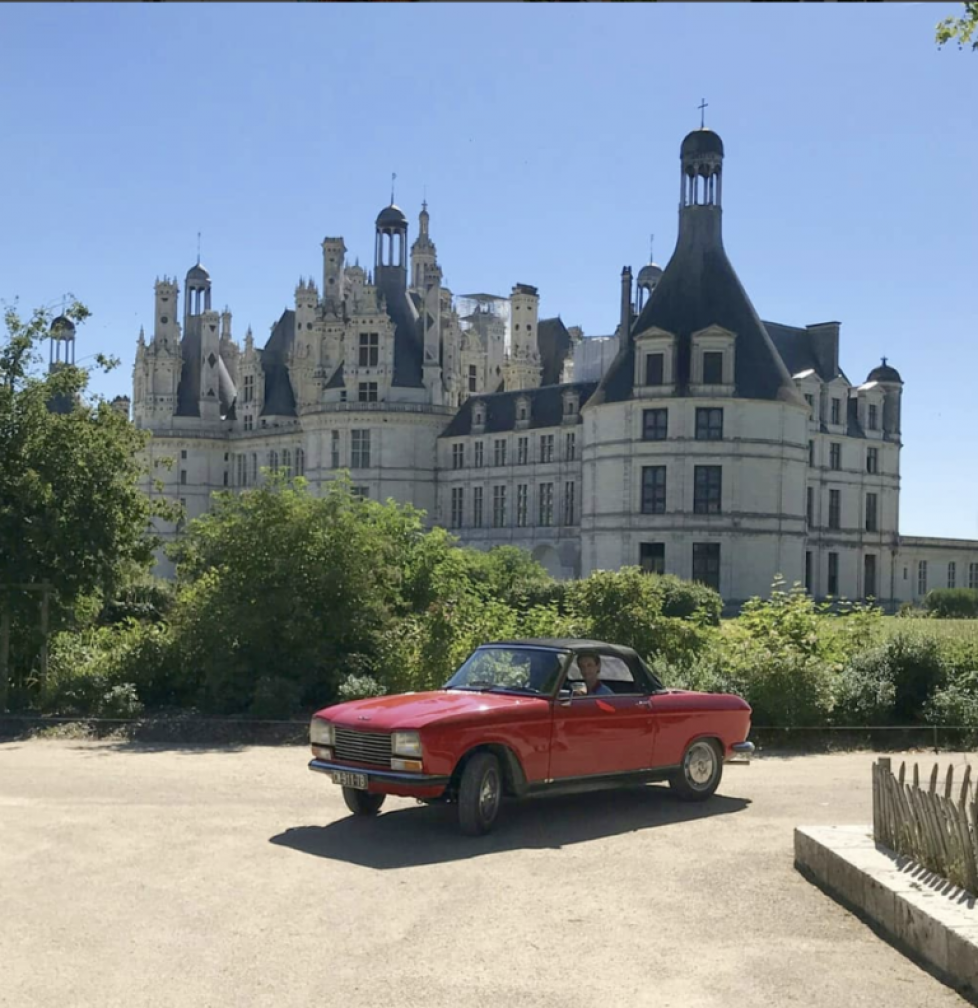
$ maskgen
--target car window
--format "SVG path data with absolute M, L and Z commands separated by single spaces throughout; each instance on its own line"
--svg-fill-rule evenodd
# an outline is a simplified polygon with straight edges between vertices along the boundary
M 484 691 L 512 691 L 546 695 L 554 691 L 564 653 L 545 649 L 501 646 L 479 648 L 472 654 L 447 683 L 445 688 Z
M 607 655 L 601 655 L 601 663 L 599 680 L 604 683 L 614 684 L 618 687 L 614 692 L 633 692 L 637 689 L 634 676 L 628 665 L 619 657 Z M 582 681 L 583 677 L 578 667 L 576 656 L 569 665 L 567 677 L 568 681 Z

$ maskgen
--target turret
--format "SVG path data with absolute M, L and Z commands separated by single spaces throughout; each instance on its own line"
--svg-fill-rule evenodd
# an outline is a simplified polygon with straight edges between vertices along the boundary
M 337 305 L 343 301 L 344 284 L 345 258 L 346 248 L 342 237 L 325 237 L 322 243 L 323 261 L 323 300 L 325 304 Z
M 381 211 L 376 220 L 376 224 L 374 282 L 390 304 L 400 300 L 406 289 L 407 269 L 407 245 L 408 223 L 403 211 L 398 207 L 393 202 Z
M 901 434 L 901 420 L 903 381 L 898 371 L 887 363 L 887 358 L 883 357 L 880 365 L 873 369 L 867 377 L 867 382 L 877 382 L 884 392 L 883 411 L 883 433 L 886 438 L 899 441 Z
M 510 350 L 503 368 L 503 376 L 506 390 L 539 387 L 541 378 L 541 366 L 538 341 L 538 322 L 539 298 L 537 288 L 523 284 L 515 284 L 510 297 L 511 329 Z

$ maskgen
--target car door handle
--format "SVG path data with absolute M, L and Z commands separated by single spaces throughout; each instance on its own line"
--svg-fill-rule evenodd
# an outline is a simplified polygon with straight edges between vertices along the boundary
M 642 699 L 637 702 L 636 706 L 645 707 L 651 707 L 651 701 L 648 699 Z

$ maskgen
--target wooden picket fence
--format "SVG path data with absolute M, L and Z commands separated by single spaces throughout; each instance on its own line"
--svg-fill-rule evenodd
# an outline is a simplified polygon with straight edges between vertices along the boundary
M 933 766 L 927 783 L 922 785 L 917 764 L 912 765 L 912 780 L 907 780 L 906 762 L 902 763 L 897 774 L 892 773 L 890 758 L 882 757 L 873 767 L 873 824 L 875 841 L 913 860 L 956 885 L 978 895 L 978 789 L 972 781 L 972 767 L 965 765 L 959 786 L 955 784 L 955 768 L 949 765 L 941 788 L 938 764 Z

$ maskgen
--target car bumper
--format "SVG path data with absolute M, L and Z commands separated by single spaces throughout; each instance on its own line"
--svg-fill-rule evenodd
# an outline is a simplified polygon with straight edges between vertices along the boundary
M 736 764 L 748 764 L 755 751 L 754 743 L 747 741 L 742 742 L 733 744 L 730 748 L 731 755 L 727 758 L 726 762 Z
M 329 775 L 335 772 L 341 772 L 362 774 L 366 776 L 369 792 L 388 794 L 406 797 L 431 798 L 439 797 L 451 781 L 449 776 L 431 775 L 387 770 L 371 769 L 343 764 L 316 758 L 309 761 L 309 770 Z

